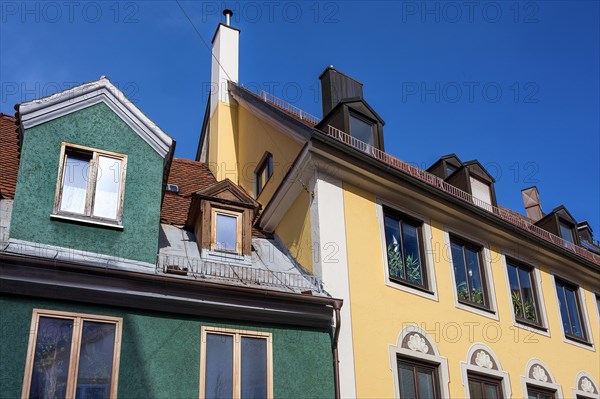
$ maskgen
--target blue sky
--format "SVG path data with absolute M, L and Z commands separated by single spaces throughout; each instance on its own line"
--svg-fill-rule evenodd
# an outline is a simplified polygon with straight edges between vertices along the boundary
M 321 116 L 318 76 L 328 64 L 364 83 L 365 98 L 383 118 L 386 151 L 424 168 L 446 153 L 457 153 L 462 160 L 478 159 L 497 178 L 496 189 L 499 204 L 523 212 L 520 190 L 536 184 L 540 191 L 543 209 L 547 212 L 563 203 L 578 220 L 588 220 L 600 238 L 600 6 L 596 1 L 361 2 L 306 1 L 300 2 L 259 1 L 155 2 L 34 2 L 4 1 L 0 3 L 0 74 L 1 88 L 0 111 L 13 114 L 13 105 L 107 75 L 141 110 L 177 140 L 177 156 L 194 158 L 205 106 L 210 75 L 210 42 L 224 6 L 234 9 L 232 25 L 240 29 L 240 82 L 250 87 L 264 89 L 317 116 Z

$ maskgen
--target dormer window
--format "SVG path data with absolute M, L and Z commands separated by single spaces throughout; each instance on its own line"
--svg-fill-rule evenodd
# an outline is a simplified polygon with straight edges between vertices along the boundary
M 455 172 L 458 168 L 453 165 L 446 163 L 447 175 L 448 176 L 449 176 Z
M 122 220 L 122 209 L 127 155 L 110 152 L 66 143 L 62 143 L 60 161 L 55 198 L 53 217 L 57 218 L 90 221 L 112 224 L 119 226 Z
M 349 119 L 350 121 L 350 135 L 355 138 L 365 143 L 370 145 L 374 145 L 374 136 L 373 132 L 374 124 L 366 119 L 357 115 L 358 114 L 350 113 Z
M 486 208 L 489 208 L 485 205 L 492 205 L 492 199 L 490 185 L 479 180 L 471 176 L 470 178 L 471 190 L 472 196 L 477 200 L 476 205 Z M 479 201 L 485 203 L 483 204 L 479 202 Z
M 575 243 L 573 232 L 573 227 L 570 225 L 562 221 L 559 222 L 560 233 L 561 237 L 566 241 L 573 244 Z
M 273 174 L 273 157 L 271 153 L 267 152 L 263 157 L 257 168 L 255 172 L 255 196 L 258 197 L 262 191 L 267 182 Z
M 212 220 L 211 249 L 218 251 L 229 252 L 239 254 L 241 253 L 242 221 L 242 213 L 215 208 L 212 208 Z

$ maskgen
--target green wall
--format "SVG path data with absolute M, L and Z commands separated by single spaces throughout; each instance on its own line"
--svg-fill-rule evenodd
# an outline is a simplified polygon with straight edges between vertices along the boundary
M 123 258 L 155 263 L 158 246 L 158 241 L 162 185 L 163 159 L 118 116 L 104 102 L 28 129 L 24 132 L 19 171 L 10 231 L 11 238 L 83 250 Z M 61 145 L 63 141 L 128 155 L 125 189 L 123 221 L 124 230 L 120 231 L 95 226 L 76 224 L 50 219 L 53 208 Z
M 274 394 L 276 398 L 334 398 L 331 340 L 329 332 L 260 325 L 247 325 L 223 323 L 204 319 L 104 307 L 0 295 L 0 330 L 2 338 L 0 342 L 0 397 L 15 398 L 20 396 L 33 308 L 69 311 L 122 317 L 124 321 L 123 327 L 118 394 L 120 398 L 199 398 L 200 327 L 206 325 L 272 332 L 273 336 Z

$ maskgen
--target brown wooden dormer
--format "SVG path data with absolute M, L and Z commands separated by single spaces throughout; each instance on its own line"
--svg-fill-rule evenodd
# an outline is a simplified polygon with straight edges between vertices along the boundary
M 193 194 L 186 226 L 194 231 L 201 254 L 218 254 L 229 255 L 247 258 L 251 256 L 252 224 L 260 205 L 242 189 L 229 179 L 225 179 Z
M 383 129 L 384 121 L 364 99 L 361 83 L 329 66 L 320 76 L 322 93 L 323 118 L 316 128 L 325 131 L 329 125 L 340 130 L 365 143 L 384 151 Z
M 570 242 L 576 245 L 580 245 L 579 238 L 577 232 L 577 223 L 575 219 L 568 211 L 565 207 L 562 205 L 554 209 L 539 220 L 535 224 L 539 227 L 547 231 L 564 239 L 565 241 Z
M 461 167 L 463 164 L 456 154 L 449 154 L 442 157 L 428 168 L 427 171 L 445 180 L 448 177 Z

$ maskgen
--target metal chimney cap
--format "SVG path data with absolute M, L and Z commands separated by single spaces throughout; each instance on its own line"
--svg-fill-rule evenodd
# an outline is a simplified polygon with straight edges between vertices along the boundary
M 233 14 L 233 11 L 230 9 L 224 9 L 223 12 L 223 14 L 226 18 L 226 25 L 229 26 L 230 26 L 230 19 Z

